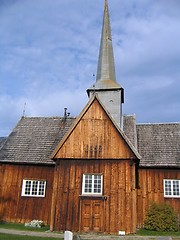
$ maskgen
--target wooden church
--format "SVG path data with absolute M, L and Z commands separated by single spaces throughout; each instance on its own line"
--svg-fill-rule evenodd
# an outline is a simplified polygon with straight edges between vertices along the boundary
M 172 205 L 180 219 L 180 123 L 154 124 L 136 124 L 135 115 L 122 116 L 122 105 L 124 101 L 124 90 L 116 81 L 110 23 L 107 0 L 105 0 L 103 23 L 96 80 L 94 84 L 87 91 L 90 100 L 77 118 L 71 118 L 65 113 L 63 117 L 22 117 L 8 137 L 0 139 L 0 221 L 25 223 L 35 219 L 43 220 L 45 224 L 49 224 L 51 230 L 61 231 L 70 230 L 74 232 L 86 232 L 117 233 L 124 230 L 127 234 L 135 233 L 137 228 L 143 227 L 148 207 L 151 202 L 161 203 L 165 202 Z

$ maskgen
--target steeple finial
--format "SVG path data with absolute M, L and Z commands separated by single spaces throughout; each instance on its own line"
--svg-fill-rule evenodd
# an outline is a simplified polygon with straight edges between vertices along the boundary
M 105 0 L 104 9 L 103 23 L 101 37 L 100 49 L 99 53 L 98 66 L 97 70 L 96 81 L 103 80 L 109 80 L 116 81 L 115 72 L 114 56 L 113 51 L 112 41 L 111 32 L 110 21 L 108 5 L 108 1 L 106 0 Z

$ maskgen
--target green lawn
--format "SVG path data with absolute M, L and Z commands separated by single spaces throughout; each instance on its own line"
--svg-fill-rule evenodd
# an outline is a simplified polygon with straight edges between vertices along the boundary
M 169 236 L 173 237 L 173 236 L 177 237 L 175 236 L 180 236 L 180 231 L 176 232 L 167 232 L 153 231 L 142 229 L 141 229 L 137 231 L 137 235 L 144 236 Z
M 58 238 L 50 238 L 40 237 L 22 236 L 16 235 L 4 234 L 0 233 L 0 239 L 3 240 L 55 240 Z M 57 239 L 62 240 L 64 239 L 60 239 L 59 238 Z
M 41 228 L 25 227 L 24 224 L 6 223 L 4 223 L 0 222 L 0 228 L 12 229 L 29 231 L 33 231 L 44 232 L 49 230 L 49 226 L 45 226 Z M 151 231 L 143 229 L 139 229 L 141 230 L 138 230 L 136 236 L 163 236 L 180 237 L 180 231 L 178 232 L 163 232 Z M 11 235 L 5 234 L 1 234 L 0 232 L 0 239 L 4 240 L 8 239 L 9 240 L 29 240 L 33 239 L 32 240 L 40 239 L 45 240 L 53 240 L 57 238 L 49 238 L 39 237 L 23 236 Z
M 40 232 L 44 232 L 49 230 L 49 226 L 45 226 L 41 228 L 25 227 L 24 224 L 14 223 L 6 223 L 0 222 L 0 228 L 11 229 L 26 231 L 33 231 Z M 5 240 L 37 240 L 39 239 L 44 240 L 55 240 L 58 238 L 41 237 L 23 236 L 15 235 L 0 233 L 0 239 Z M 59 240 L 61 240 L 60 238 Z
M 43 226 L 42 228 L 26 227 L 25 228 L 24 224 L 16 223 L 6 223 L 0 222 L 0 228 L 13 229 L 19 230 L 32 231 L 44 232 L 49 230 L 49 226 Z

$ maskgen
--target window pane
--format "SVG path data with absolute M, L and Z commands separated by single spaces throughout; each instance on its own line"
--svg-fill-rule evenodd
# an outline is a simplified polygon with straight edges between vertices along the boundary
M 84 192 L 87 193 L 91 193 L 92 191 L 92 175 L 85 175 L 85 187 Z
M 169 180 L 165 180 L 165 195 L 167 196 L 171 196 L 172 195 L 171 188 L 171 181 Z
M 44 181 L 39 181 L 39 190 L 38 195 L 44 195 L 45 183 Z
M 26 181 L 25 188 L 25 195 L 30 195 L 31 185 L 31 181 Z
M 99 175 L 95 175 L 94 178 L 94 193 L 101 193 L 101 176 Z
M 175 196 L 179 196 L 180 194 L 179 185 L 179 181 L 178 180 L 174 180 L 173 183 L 173 195 Z
M 33 181 L 32 186 L 32 195 L 37 195 L 38 181 Z

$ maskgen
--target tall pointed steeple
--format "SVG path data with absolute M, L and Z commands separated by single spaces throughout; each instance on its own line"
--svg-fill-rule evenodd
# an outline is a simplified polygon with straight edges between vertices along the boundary
M 116 82 L 115 72 L 114 59 L 113 50 L 111 33 L 110 20 L 109 15 L 108 4 L 107 0 L 105 0 L 104 13 L 102 30 L 101 37 L 100 49 L 99 53 L 98 66 L 96 78 L 96 81 L 99 81 L 110 80 L 114 82 Z
M 122 87 L 116 82 L 115 68 L 112 41 L 111 32 L 110 21 L 108 5 L 108 1 L 106 0 L 105 1 L 104 8 L 104 12 L 102 29 L 100 46 L 98 62 L 98 65 L 96 77 L 96 82 L 91 88 L 87 90 L 89 96 L 89 91 L 93 90 L 108 89 L 118 89 Z
M 122 87 L 116 81 L 115 69 L 113 49 L 112 42 L 110 22 L 109 12 L 108 5 L 108 0 L 105 0 L 104 9 L 103 23 L 102 27 L 100 47 L 99 54 L 97 72 L 96 78 L 96 82 L 88 89 L 87 90 L 88 96 L 91 97 L 94 93 L 98 94 L 99 98 L 106 108 L 110 113 L 116 122 L 121 128 L 122 126 L 122 103 L 124 103 L 124 91 Z

